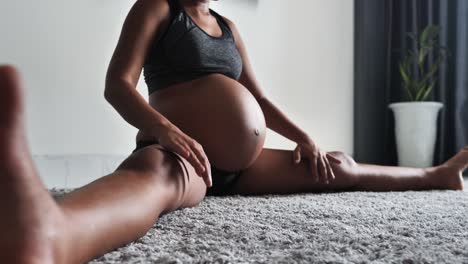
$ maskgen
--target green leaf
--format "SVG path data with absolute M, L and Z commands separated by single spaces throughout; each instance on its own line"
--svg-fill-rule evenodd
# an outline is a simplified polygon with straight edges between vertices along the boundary
M 419 99 L 422 94 L 424 91 L 424 89 L 421 89 L 418 93 L 415 98 L 415 101 L 420 101 L 420 99 Z
M 408 97 L 409 100 L 412 101 L 413 101 L 413 98 L 409 85 L 405 85 L 404 88 L 407 93 Z
M 430 93 L 434 86 L 436 77 L 435 76 L 442 62 L 450 55 L 446 48 L 439 45 L 438 36 L 440 32 L 440 27 L 436 25 L 427 25 L 418 37 L 415 33 L 408 32 L 406 34 L 412 41 L 405 53 L 399 64 L 399 70 L 402 80 L 402 84 L 407 93 L 410 100 L 425 100 Z M 428 57 L 433 51 L 437 57 L 436 61 L 428 65 Z M 420 73 L 416 75 L 413 75 L 413 68 Z
M 432 65 L 430 69 L 425 75 L 424 80 L 429 80 L 437 71 L 439 67 L 443 61 L 444 58 L 441 56 L 440 55 L 437 59 L 437 61 Z
M 418 85 L 416 90 L 417 94 L 415 98 L 416 101 L 418 101 L 425 90 L 426 86 L 426 81 L 422 80 L 424 81 L 421 81 Z
M 424 69 L 424 65 L 425 59 L 427 56 L 430 50 L 430 48 L 424 47 L 422 47 L 420 52 L 419 55 L 418 61 L 418 65 L 421 71 Z
M 410 82 L 410 78 L 403 64 L 401 62 L 399 66 L 400 73 L 404 82 L 406 83 L 404 84 L 408 84 Z
M 411 79 L 409 86 L 409 90 L 411 93 L 411 98 L 414 98 L 414 94 L 416 93 L 416 82 L 412 80 Z
M 427 26 L 421 34 L 420 37 L 419 42 L 420 40 L 421 45 L 426 45 L 428 40 L 432 40 L 432 39 L 436 38 L 439 33 L 439 28 L 438 26 L 430 25 L 428 26 Z
M 421 99 L 421 101 L 425 101 L 429 95 L 433 88 L 435 84 L 435 82 L 433 82 L 428 88 L 424 94 Z

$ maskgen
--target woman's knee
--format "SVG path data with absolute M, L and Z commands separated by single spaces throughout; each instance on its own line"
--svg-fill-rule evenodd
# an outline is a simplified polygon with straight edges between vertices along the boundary
M 168 154 L 157 148 L 150 145 L 139 150 L 133 153 L 128 157 L 118 166 L 117 170 L 130 170 L 136 172 L 142 173 L 156 177 L 163 177 L 171 167 L 175 166 L 176 164 Z
M 333 151 L 328 153 L 342 162 L 336 165 L 332 162 L 330 162 L 334 171 L 335 176 L 346 186 L 351 188 L 356 185 L 358 180 L 358 176 L 356 172 L 358 164 L 356 162 L 351 156 L 341 151 Z
M 327 153 L 329 154 L 341 161 L 341 164 L 351 167 L 353 167 L 357 165 L 357 164 L 353 158 L 349 155 L 341 151 L 333 151 Z
M 206 190 L 201 186 L 196 178 L 195 171 L 187 162 L 179 161 L 175 154 L 161 149 L 157 147 L 150 145 L 139 150 L 130 155 L 116 170 L 130 170 L 134 172 L 141 173 L 142 177 L 150 177 L 155 187 L 160 187 L 167 191 L 169 196 L 173 197 L 174 202 L 169 211 L 175 210 L 180 207 L 185 207 L 194 206 L 200 202 L 204 197 Z

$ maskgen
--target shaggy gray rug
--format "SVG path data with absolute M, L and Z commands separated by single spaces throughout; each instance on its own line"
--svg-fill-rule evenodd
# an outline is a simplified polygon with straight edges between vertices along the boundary
M 468 192 L 442 191 L 426 191 L 422 192 L 397 192 L 383 193 L 357 192 L 314 194 L 302 194 L 283 196 L 274 195 L 254 197 L 231 196 L 227 197 L 208 197 L 197 207 L 184 209 L 162 216 L 144 237 L 126 246 L 105 255 L 91 262 L 95 264 L 104 263 L 468 263 Z M 55 196 L 59 195 L 60 191 L 55 191 Z

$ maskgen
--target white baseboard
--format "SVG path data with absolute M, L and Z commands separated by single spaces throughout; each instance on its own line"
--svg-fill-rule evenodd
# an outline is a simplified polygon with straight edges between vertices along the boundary
M 123 155 L 33 155 L 33 159 L 41 177 L 47 188 L 77 188 L 108 174 L 114 171 L 117 167 L 127 156 Z

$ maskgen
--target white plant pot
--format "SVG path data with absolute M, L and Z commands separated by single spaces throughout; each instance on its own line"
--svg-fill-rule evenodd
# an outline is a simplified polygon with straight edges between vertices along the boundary
M 432 166 L 437 132 L 437 121 L 438 113 L 444 104 L 437 102 L 403 102 L 399 103 L 393 103 L 388 106 L 394 112 L 395 120 L 395 131 L 397 147 L 398 161 L 399 166 L 424 168 Z

